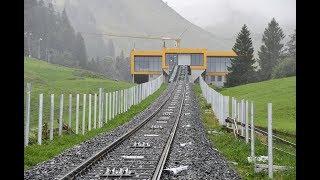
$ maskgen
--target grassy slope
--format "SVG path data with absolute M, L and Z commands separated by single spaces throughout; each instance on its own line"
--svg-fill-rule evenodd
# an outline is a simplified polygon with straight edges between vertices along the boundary
M 267 127 L 267 103 L 273 103 L 273 128 L 277 130 L 295 135 L 296 129 L 296 76 L 291 77 L 266 81 L 238 86 L 230 88 L 225 88 L 220 91 L 223 95 L 227 95 L 235 97 L 239 99 L 245 99 L 254 101 L 256 109 L 255 118 L 255 122 L 258 126 Z
M 201 90 L 199 85 L 192 87 L 197 96 L 198 101 L 201 108 L 201 117 L 205 127 L 207 131 L 211 130 L 216 131 L 221 133 L 219 134 L 207 134 L 207 136 L 211 141 L 214 147 L 218 149 L 220 153 L 226 157 L 228 161 L 235 162 L 237 163 L 237 165 L 233 165 L 230 163 L 237 171 L 243 179 L 268 179 L 267 173 L 254 173 L 254 168 L 252 164 L 248 163 L 247 158 L 250 154 L 250 144 L 246 144 L 244 140 L 240 139 L 236 139 L 233 134 L 226 131 L 220 126 L 218 121 L 212 112 L 210 107 L 205 100 L 201 94 Z M 274 173 L 274 179 L 296 179 L 296 168 L 295 170 L 296 162 L 295 157 L 276 150 L 273 151 L 274 157 L 274 161 L 273 159 L 275 165 L 282 165 L 292 167 L 294 168 L 284 172 L 278 172 Z M 255 148 L 256 150 L 256 156 L 267 155 L 267 146 L 262 145 L 260 141 L 256 140 Z M 282 149 L 285 148 L 282 144 L 280 148 Z M 287 149 L 285 149 L 290 152 L 295 153 Z M 210 113 L 205 112 L 209 110 Z
M 31 128 L 36 128 L 38 120 L 38 108 L 39 94 L 44 93 L 43 122 L 49 122 L 50 103 L 50 94 L 55 94 L 55 126 L 57 125 L 56 122 L 57 117 L 59 117 L 59 98 L 60 94 L 64 94 L 64 119 L 67 119 L 68 105 L 69 99 L 69 94 L 73 94 L 73 112 L 75 112 L 76 93 L 80 93 L 80 115 L 83 115 L 81 111 L 82 103 L 82 93 L 92 93 L 90 94 L 98 93 L 99 87 L 104 88 L 105 92 L 116 91 L 114 90 L 124 89 L 134 85 L 134 84 L 125 82 L 117 81 L 119 82 L 114 81 L 88 71 L 50 64 L 43 61 L 32 59 L 27 58 L 24 64 L 24 79 L 25 83 L 29 82 L 32 84 L 31 107 Z M 87 96 L 87 102 L 88 100 L 88 94 Z M 81 116 L 79 118 L 81 122 Z M 93 96 L 92 99 L 93 102 Z
M 127 88 L 134 85 L 133 83 L 119 82 L 114 81 L 88 71 L 60 66 L 47 63 L 43 61 L 28 58 L 25 62 L 24 75 L 25 82 L 32 82 L 31 109 L 31 128 L 30 141 L 31 145 L 25 148 L 25 168 L 28 168 L 38 163 L 49 159 L 60 153 L 64 150 L 95 136 L 99 133 L 109 131 L 122 124 L 129 121 L 133 116 L 140 112 L 152 103 L 161 93 L 166 87 L 164 84 L 157 92 L 150 96 L 138 105 L 134 106 L 127 112 L 116 117 L 100 129 L 93 130 L 81 136 L 82 118 L 82 93 L 97 93 L 100 87 L 104 88 L 105 92 L 110 92 Z M 50 94 L 55 94 L 55 106 L 54 110 L 55 124 L 55 129 L 57 126 L 57 120 L 59 116 L 59 97 L 62 92 L 64 95 L 64 113 L 63 118 L 65 123 L 67 123 L 68 117 L 68 94 L 73 94 L 72 102 L 73 102 L 72 128 L 74 131 L 75 117 L 75 106 L 76 98 L 75 94 L 80 93 L 79 126 L 79 135 L 71 134 L 65 134 L 61 137 L 54 136 L 54 141 L 50 142 L 44 139 L 42 146 L 31 143 L 36 141 L 36 131 L 38 120 L 38 100 L 40 92 L 44 94 L 43 122 L 49 122 L 50 100 Z M 92 122 L 93 120 L 93 111 L 92 113 Z M 87 97 L 87 104 L 88 102 L 88 95 Z M 92 112 L 93 110 L 93 103 L 92 105 Z M 88 109 L 88 103 L 86 108 Z

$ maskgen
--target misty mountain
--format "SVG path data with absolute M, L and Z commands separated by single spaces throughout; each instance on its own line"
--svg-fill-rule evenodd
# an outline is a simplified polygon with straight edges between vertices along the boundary
M 177 38 L 187 27 L 188 29 L 184 34 L 181 41 L 181 47 L 189 48 L 193 47 L 223 50 L 230 50 L 232 47 L 212 34 L 193 24 L 181 16 L 165 3 L 161 0 L 140 0 L 138 1 L 128 0 L 65 0 L 65 6 L 71 22 L 76 31 L 92 33 L 101 33 L 105 32 L 123 35 L 162 36 Z M 127 57 L 134 45 L 136 49 L 161 49 L 163 44 L 161 40 L 152 40 L 110 37 L 106 36 L 102 37 L 86 34 L 88 35 L 83 34 L 89 54 L 91 55 L 97 52 L 102 53 L 107 47 L 101 43 L 101 39 L 103 39 L 105 45 L 111 38 L 113 41 L 116 55 L 119 55 L 122 49 Z M 167 41 L 167 47 L 174 47 L 174 42 L 172 41 Z

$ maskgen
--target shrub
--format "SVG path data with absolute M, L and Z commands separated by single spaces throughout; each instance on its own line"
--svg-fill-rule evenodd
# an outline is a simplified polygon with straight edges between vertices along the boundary
M 282 60 L 281 60 L 279 64 L 273 68 L 272 74 L 272 78 L 280 78 L 292 76 L 296 75 L 296 59 L 294 58 L 288 57 L 290 58 L 286 58 Z

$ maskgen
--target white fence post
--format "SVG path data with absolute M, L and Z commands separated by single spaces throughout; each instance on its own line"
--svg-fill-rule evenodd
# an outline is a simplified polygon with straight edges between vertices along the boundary
M 25 137 L 24 142 L 25 146 L 28 146 L 29 142 L 29 138 L 30 124 L 30 105 L 31 95 L 31 91 L 29 90 L 27 91 L 26 102 L 26 115 L 25 130 L 25 135 L 24 139 Z
M 112 119 L 114 119 L 115 115 L 115 92 L 112 92 L 113 97 L 112 100 Z
M 50 123 L 49 127 L 50 125 L 49 139 L 52 140 L 53 140 L 53 131 L 54 115 L 54 94 L 51 94 L 51 99 L 50 114 Z
M 86 114 L 85 116 L 86 108 L 86 94 L 83 94 L 83 108 L 82 123 L 82 132 L 83 136 L 85 132 L 85 118 Z
M 104 94 L 104 90 L 102 87 L 101 94 L 101 116 L 100 127 L 100 129 L 103 125 L 104 120 L 103 122 L 104 115 L 104 105 L 105 107 L 104 102 L 104 96 L 105 98 Z
M 268 103 L 268 170 L 269 178 L 273 179 L 273 154 L 272 149 L 273 151 L 272 147 L 273 143 L 272 145 L 272 103 Z
M 120 115 L 123 111 L 123 90 L 120 90 L 120 95 L 119 99 L 120 105 L 119 103 L 120 109 L 120 113 L 119 113 Z
M 39 97 L 39 112 L 38 116 L 39 114 L 38 119 L 38 144 L 41 145 L 42 143 L 42 119 L 43 103 L 43 94 L 40 94 Z
M 241 116 L 240 114 L 241 118 L 241 124 L 242 122 L 241 129 L 241 135 L 244 136 L 244 129 L 243 124 L 245 123 L 244 116 L 244 109 L 245 109 L 244 105 L 244 101 L 242 98 L 241 103 Z
M 108 119 L 108 93 L 105 93 L 105 123 L 107 123 Z
M 98 110 L 98 128 L 102 127 L 101 126 L 101 105 L 102 101 L 101 103 L 102 99 L 101 97 L 102 95 L 102 88 L 99 88 L 99 95 Z
M 118 100 L 118 91 L 115 91 L 115 116 L 119 115 L 118 114 L 118 103 L 119 105 Z
M 254 118 L 253 120 L 254 115 L 253 102 L 251 102 L 251 112 L 250 110 L 251 116 L 251 157 L 253 161 L 255 158 L 255 144 L 254 140 L 255 142 L 254 135 Z
M 248 110 L 249 112 L 248 107 L 248 101 L 246 101 L 245 104 L 245 124 L 246 122 L 245 127 L 245 134 L 246 134 L 245 138 L 247 145 L 249 142 L 249 128 L 248 127 L 249 123 Z
M 113 93 L 109 92 L 109 116 L 108 120 L 111 120 L 112 111 L 111 110 L 112 104 L 112 100 L 111 102 L 112 98 L 112 94 Z
M 71 128 L 72 122 L 72 94 L 69 94 L 69 124 L 68 122 L 69 128 Z
M 96 129 L 96 125 L 97 115 L 97 94 L 94 94 L 94 121 L 93 128 Z
M 63 116 L 63 101 L 64 97 L 63 99 L 63 94 L 61 94 L 60 99 L 60 109 L 59 124 L 59 136 L 63 135 L 62 134 L 62 130 Z
M 76 97 L 76 134 L 78 134 L 79 126 L 79 94 L 77 94 Z
M 91 100 L 92 102 L 91 98 L 92 96 L 93 95 L 89 94 L 89 102 L 87 103 L 89 103 L 88 107 L 89 105 L 88 109 L 89 107 L 88 118 L 88 131 L 91 131 L 91 103 L 92 105 Z

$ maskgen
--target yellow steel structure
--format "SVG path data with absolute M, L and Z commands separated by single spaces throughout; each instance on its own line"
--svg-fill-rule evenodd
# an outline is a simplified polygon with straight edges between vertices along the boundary
M 190 66 L 191 70 L 203 70 L 207 69 L 207 57 L 237 57 L 236 53 L 232 50 L 228 51 L 211 51 L 213 50 L 208 51 L 207 49 L 203 48 L 164 48 L 161 50 L 132 50 L 130 54 L 130 66 L 131 74 L 160 74 L 163 72 L 157 71 L 135 71 L 134 66 L 134 57 L 137 56 L 156 56 L 161 57 L 162 61 L 162 69 L 167 69 L 170 67 L 169 66 L 165 64 L 165 60 L 166 56 L 167 53 L 174 54 L 203 54 L 203 65 L 199 66 L 194 66 L 192 65 Z M 211 72 L 207 74 L 210 75 L 224 75 L 228 72 Z

